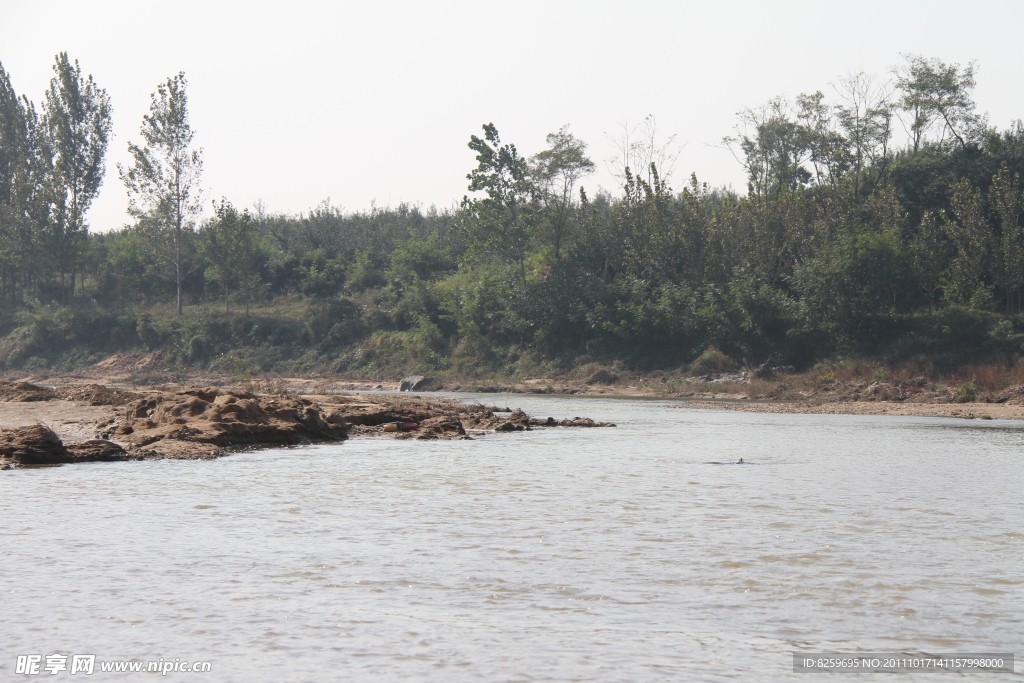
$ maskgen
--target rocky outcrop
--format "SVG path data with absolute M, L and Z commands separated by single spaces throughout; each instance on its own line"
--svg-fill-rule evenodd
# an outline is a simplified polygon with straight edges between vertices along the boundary
M 617 383 L 620 381 L 620 377 L 616 373 L 603 369 L 599 369 L 590 375 L 584 382 L 589 385 L 599 384 L 608 385 Z
M 141 393 L 111 388 L 95 384 L 79 386 L 67 386 L 54 388 L 44 387 L 25 382 L 13 382 L 0 379 L 0 401 L 9 402 L 32 402 L 56 400 L 67 400 L 94 406 L 107 405 L 118 406 L 139 398 Z
M 551 417 L 544 419 L 532 418 L 520 409 L 516 409 L 506 417 L 499 416 L 490 411 L 464 418 L 463 423 L 467 429 L 474 430 L 502 432 L 526 431 L 536 427 L 614 427 L 615 424 L 608 422 L 598 422 L 588 418 L 575 417 L 571 419 L 557 420 Z
M 401 380 L 400 387 L 400 391 L 435 391 L 440 389 L 441 384 L 437 378 L 421 376 L 411 376 Z
M 549 427 L 555 426 L 562 427 L 581 427 L 585 428 L 596 427 L 612 427 L 616 426 L 614 423 L 594 421 L 592 418 L 576 417 L 569 419 L 556 420 L 550 417 L 543 421 L 531 418 L 530 423 L 531 426 Z
M 192 449 L 197 457 L 211 457 L 218 454 L 220 448 L 244 445 L 293 445 L 303 443 L 344 440 L 347 435 L 347 425 L 342 416 L 327 413 L 311 400 L 299 398 L 260 397 L 246 392 L 226 389 L 206 388 L 174 393 L 158 393 L 136 400 L 126 406 L 124 418 L 108 428 L 105 435 L 121 440 L 137 448 L 147 448 L 154 453 L 166 457 L 180 457 L 192 443 L 202 446 Z
M 442 415 L 440 416 L 429 418 L 421 423 L 413 438 L 420 440 L 441 439 L 462 439 L 467 438 L 466 431 L 461 422 L 457 418 Z
M 89 440 L 64 444 L 71 456 L 70 462 L 103 461 L 114 461 L 125 460 L 131 457 L 123 447 L 111 441 L 102 439 Z
M 95 384 L 61 387 L 54 390 L 58 398 L 92 406 L 120 406 L 140 398 L 143 395 L 137 392 L 113 388 Z
M 39 465 L 47 465 L 93 461 L 102 461 L 125 460 L 129 457 L 125 450 L 117 444 L 104 440 L 92 440 L 65 445 L 52 430 L 44 425 L 39 424 L 0 430 L 0 468 Z
M 351 433 L 363 435 L 387 435 L 399 439 L 469 439 L 469 434 L 524 431 L 544 427 L 614 426 L 584 418 L 559 420 L 533 418 L 522 411 L 440 397 L 392 395 L 379 396 L 328 394 L 313 396 L 265 396 L 238 390 L 208 388 L 135 394 L 96 386 L 78 387 L 73 395 L 82 402 L 115 405 L 125 398 L 133 398 L 122 408 L 111 408 L 107 417 L 94 423 L 102 438 L 62 443 L 57 434 L 43 424 L 0 431 L 0 464 L 1 468 L 93 461 L 137 459 L 210 459 L 224 454 L 229 447 L 286 445 L 344 440 Z M 404 430 L 388 429 L 389 423 L 408 425 Z M 17 391 L 33 391 L 32 385 Z M 68 424 L 78 424 L 80 420 L 67 420 Z
M 12 382 L 5 380 L 0 380 L 0 401 L 15 402 L 47 401 L 59 398 L 57 394 L 54 390 L 47 387 L 42 387 L 25 382 Z
M 68 462 L 70 455 L 61 441 L 51 429 L 43 425 L 36 425 L 0 430 L 0 462 L 5 464 L 34 465 Z

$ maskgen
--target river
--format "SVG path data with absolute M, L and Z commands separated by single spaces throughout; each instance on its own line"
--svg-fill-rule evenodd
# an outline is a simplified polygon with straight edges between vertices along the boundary
M 522 407 L 536 417 L 586 416 L 619 424 L 615 429 L 541 429 L 454 442 L 356 438 L 342 444 L 246 452 L 212 461 L 94 463 L 0 472 L 0 568 L 3 574 L 0 680 L 13 680 L 16 654 L 96 654 L 98 659 L 210 661 L 211 674 L 167 674 L 165 680 L 254 681 L 648 681 L 825 680 L 830 674 L 794 673 L 792 652 L 1024 652 L 1024 425 L 1017 422 L 839 415 L 787 415 L 679 409 L 667 401 L 483 394 L 473 399 Z M 901 675 L 901 680 L 953 680 L 945 673 Z M 91 680 L 131 680 L 140 674 L 97 674 Z M 984 680 L 1021 680 L 1018 674 L 983 673 Z M 18 679 L 77 680 L 67 672 Z

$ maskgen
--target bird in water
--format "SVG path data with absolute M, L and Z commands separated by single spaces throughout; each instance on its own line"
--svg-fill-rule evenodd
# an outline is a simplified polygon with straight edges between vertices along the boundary
M 740 458 L 737 463 L 738 464 L 744 464 L 744 462 L 743 458 Z

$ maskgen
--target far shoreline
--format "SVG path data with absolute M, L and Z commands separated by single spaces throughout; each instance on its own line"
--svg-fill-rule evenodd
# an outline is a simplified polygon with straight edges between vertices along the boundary
M 477 394 L 514 402 L 513 396 L 537 396 L 665 401 L 677 401 L 677 408 L 783 414 L 825 414 L 923 416 L 968 419 L 1024 420 L 1024 386 L 981 382 L 953 377 L 935 380 L 903 373 L 873 371 L 873 375 L 842 374 L 833 370 L 783 373 L 725 372 L 694 376 L 679 372 L 644 373 L 597 368 L 586 377 L 560 376 L 524 378 L 491 377 L 473 378 L 434 377 L 388 378 L 352 378 L 318 375 L 303 377 L 243 377 L 205 373 L 172 373 L 151 368 L 145 373 L 126 372 L 128 366 L 113 367 L 109 361 L 73 372 L 34 371 L 9 371 L 0 375 L 3 379 L 55 387 L 95 384 L 127 390 L 178 390 L 201 386 L 239 389 L 261 394 L 320 395 L 347 392 L 402 394 L 403 381 L 425 379 L 424 389 L 419 388 L 404 395 Z

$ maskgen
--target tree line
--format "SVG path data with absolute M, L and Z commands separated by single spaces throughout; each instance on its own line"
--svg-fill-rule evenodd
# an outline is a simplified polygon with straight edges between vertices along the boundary
M 212 217 L 202 221 L 202 151 L 193 147 L 184 73 L 170 77 L 154 91 L 128 166 L 118 170 L 130 196 L 130 225 L 107 233 L 89 232 L 83 218 L 99 188 L 110 127 L 110 102 L 102 90 L 62 53 L 41 106 L 15 95 L 0 65 L 0 362 L 7 366 L 89 362 L 112 350 L 164 348 L 182 365 L 222 366 L 240 359 L 263 370 L 373 371 L 388 368 L 507 372 L 596 361 L 640 368 L 678 367 L 713 346 L 740 362 L 806 365 L 841 353 L 926 361 L 945 367 L 983 357 L 1015 362 L 1022 349 L 1021 293 L 1024 288 L 1024 125 L 998 130 L 974 106 L 977 69 L 910 54 L 884 79 L 856 73 L 836 80 L 829 90 L 777 98 L 738 113 L 734 134 L 722 140 L 748 174 L 746 192 L 710 187 L 693 175 L 674 188 L 672 141 L 660 139 L 652 119 L 623 137 L 615 165 L 621 190 L 588 194 L 583 185 L 596 166 L 567 125 L 548 135 L 543 151 L 525 157 L 489 123 L 467 143 L 476 157 L 461 205 L 441 211 L 405 205 L 345 213 L 326 201 L 299 216 L 273 213 L 263 206 L 240 210 L 225 198 L 214 202 Z

